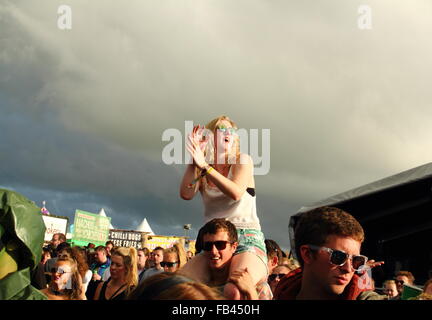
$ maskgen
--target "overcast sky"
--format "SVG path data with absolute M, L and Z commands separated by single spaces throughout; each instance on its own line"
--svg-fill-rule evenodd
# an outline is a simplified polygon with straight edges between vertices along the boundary
M 247 0 L 130 0 L 56 1 L 2 0 L 0 9 L 0 186 L 22 193 L 39 205 L 45 200 L 51 213 L 70 217 L 72 223 L 76 208 L 96 213 L 103 207 L 117 229 L 134 229 L 146 217 L 154 232 L 163 235 L 183 235 L 183 224 L 191 223 L 193 237 L 204 221 L 200 196 L 190 202 L 180 199 L 178 191 L 184 165 L 167 165 L 162 162 L 162 150 L 168 143 L 161 140 L 164 130 L 175 127 L 184 134 L 185 121 L 203 124 L 225 113 L 243 129 L 271 129 L 270 172 L 256 177 L 258 214 L 266 237 L 274 239 L 284 248 L 289 248 L 287 225 L 290 216 L 301 207 L 336 194 L 429 162 L 432 157 L 431 101 L 432 47 L 432 2 L 428 0 L 325 1 Z M 58 6 L 68 3 L 72 10 L 72 30 L 58 29 Z M 369 5 L 372 19 L 371 29 L 359 29 L 358 21 L 362 14 L 357 11 L 362 3 Z

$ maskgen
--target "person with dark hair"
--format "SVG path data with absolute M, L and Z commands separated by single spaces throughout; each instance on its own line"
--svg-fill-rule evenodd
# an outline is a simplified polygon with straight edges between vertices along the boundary
M 58 254 L 66 248 L 70 248 L 70 244 L 66 242 L 62 242 L 58 244 L 55 250 L 55 253 L 53 258 L 47 260 L 44 267 L 45 273 L 47 273 L 51 275 L 51 270 L 54 266 L 57 260 L 57 258 Z
M 395 279 L 395 280 L 399 297 L 401 297 L 403 292 L 404 284 L 413 285 L 414 285 L 415 278 L 414 277 L 412 273 L 408 271 L 400 271 L 396 274 Z
M 279 300 L 283 299 L 294 300 L 333 300 L 342 299 L 346 300 L 385 299 L 387 296 L 381 296 L 372 291 L 367 285 L 359 285 L 367 274 L 365 270 L 369 267 L 380 266 L 383 262 L 372 261 L 367 265 L 368 258 L 360 254 L 361 243 L 364 239 L 364 231 L 359 222 L 351 215 L 340 209 L 332 207 L 322 207 L 303 213 L 300 217 L 294 232 L 295 250 L 298 259 L 301 266 L 282 278 L 275 290 L 274 299 Z M 362 272 L 361 278 L 356 272 Z
M 141 280 L 144 274 L 146 269 L 148 268 L 148 264 L 147 262 L 150 255 L 150 252 L 148 248 L 144 247 L 145 248 L 138 249 L 137 252 L 137 264 L 138 278 L 138 282 L 141 282 Z
M 160 273 L 164 271 L 164 269 L 161 265 L 162 260 L 163 262 L 163 256 L 164 248 L 158 246 L 153 250 L 151 254 L 154 265 L 154 267 L 147 269 L 142 277 L 141 281 L 156 274 Z
M 111 252 L 114 246 L 114 245 L 113 241 L 109 241 L 111 240 L 107 241 L 105 244 L 105 246 L 107 253 L 107 255 L 110 259 L 111 257 Z
M 205 270 L 208 274 L 208 281 L 204 281 L 203 283 L 212 287 L 216 287 L 223 294 L 225 286 L 228 282 L 236 285 L 243 299 L 254 299 L 271 300 L 271 291 L 265 279 L 264 281 L 255 284 L 250 274 L 248 266 L 243 269 L 230 272 L 232 260 L 238 246 L 238 234 L 235 225 L 226 219 L 212 219 L 203 226 L 200 231 L 201 239 L 196 239 L 203 251 L 200 255 L 205 259 L 206 263 Z M 182 268 L 177 272 L 184 275 Z
M 107 256 L 106 247 L 101 245 L 95 248 L 94 255 L 94 262 L 90 265 L 90 269 L 93 273 L 92 278 L 88 285 L 87 289 L 86 294 L 88 300 L 93 300 L 94 295 L 97 287 L 100 282 L 108 280 L 110 275 L 109 270 L 111 263 L 111 259 Z
M 273 240 L 269 239 L 265 239 L 265 242 L 267 254 L 268 263 L 267 264 L 270 275 L 272 273 L 274 268 L 279 265 L 282 261 L 282 251 L 279 245 Z

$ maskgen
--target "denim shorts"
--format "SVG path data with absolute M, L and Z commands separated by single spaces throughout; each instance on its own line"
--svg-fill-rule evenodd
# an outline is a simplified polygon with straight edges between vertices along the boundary
M 266 248 L 264 240 L 265 240 L 264 234 L 260 230 L 252 229 L 237 229 L 238 239 L 238 246 L 234 254 L 235 255 L 240 254 L 245 252 L 249 252 L 254 254 L 260 258 L 267 268 L 267 255 Z

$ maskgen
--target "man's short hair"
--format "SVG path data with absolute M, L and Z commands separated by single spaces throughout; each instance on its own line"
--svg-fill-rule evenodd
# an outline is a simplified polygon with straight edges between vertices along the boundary
M 114 248 L 114 244 L 113 241 L 110 240 L 106 242 L 105 245 L 106 246 L 108 246 L 110 243 Z
M 159 250 L 164 251 L 164 248 L 163 248 L 159 246 L 158 246 L 154 248 L 152 252 Z
M 303 267 L 303 261 L 300 252 L 300 246 L 309 244 L 319 246 L 323 245 L 327 240 L 328 236 L 333 235 L 351 238 L 360 242 L 360 243 L 364 241 L 364 230 L 358 221 L 350 214 L 338 208 L 332 207 L 320 207 L 301 214 L 294 233 L 295 251 L 299 262 Z
M 106 254 L 107 254 L 107 250 L 106 250 L 105 246 L 100 246 L 102 245 L 98 246 L 95 248 L 95 252 L 102 251 Z
M 400 272 L 396 273 L 396 276 L 394 277 L 403 276 L 404 276 L 408 278 L 410 282 L 410 284 L 413 284 L 415 280 L 415 279 L 412 273 L 408 271 L 399 271 Z
M 142 251 L 144 254 L 144 256 L 149 257 L 150 255 L 150 250 L 146 247 L 145 247 L 138 249 L 137 252 Z
M 226 231 L 228 235 L 228 241 L 233 242 L 231 243 L 238 242 L 238 236 L 236 228 L 231 222 L 225 219 L 221 218 L 217 219 L 214 219 L 208 222 L 203 226 L 199 232 L 199 234 L 200 238 L 196 241 L 200 243 L 200 248 L 202 248 L 203 242 L 203 238 L 205 234 L 215 234 L 220 231 Z

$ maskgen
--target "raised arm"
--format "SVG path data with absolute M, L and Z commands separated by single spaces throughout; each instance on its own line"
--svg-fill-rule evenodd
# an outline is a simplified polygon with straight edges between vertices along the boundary
M 189 188 L 188 185 L 194 180 L 195 176 L 195 165 L 193 164 L 189 164 L 186 169 L 182 180 L 180 186 L 180 197 L 185 200 L 191 200 L 195 195 L 197 191 L 195 187 Z

